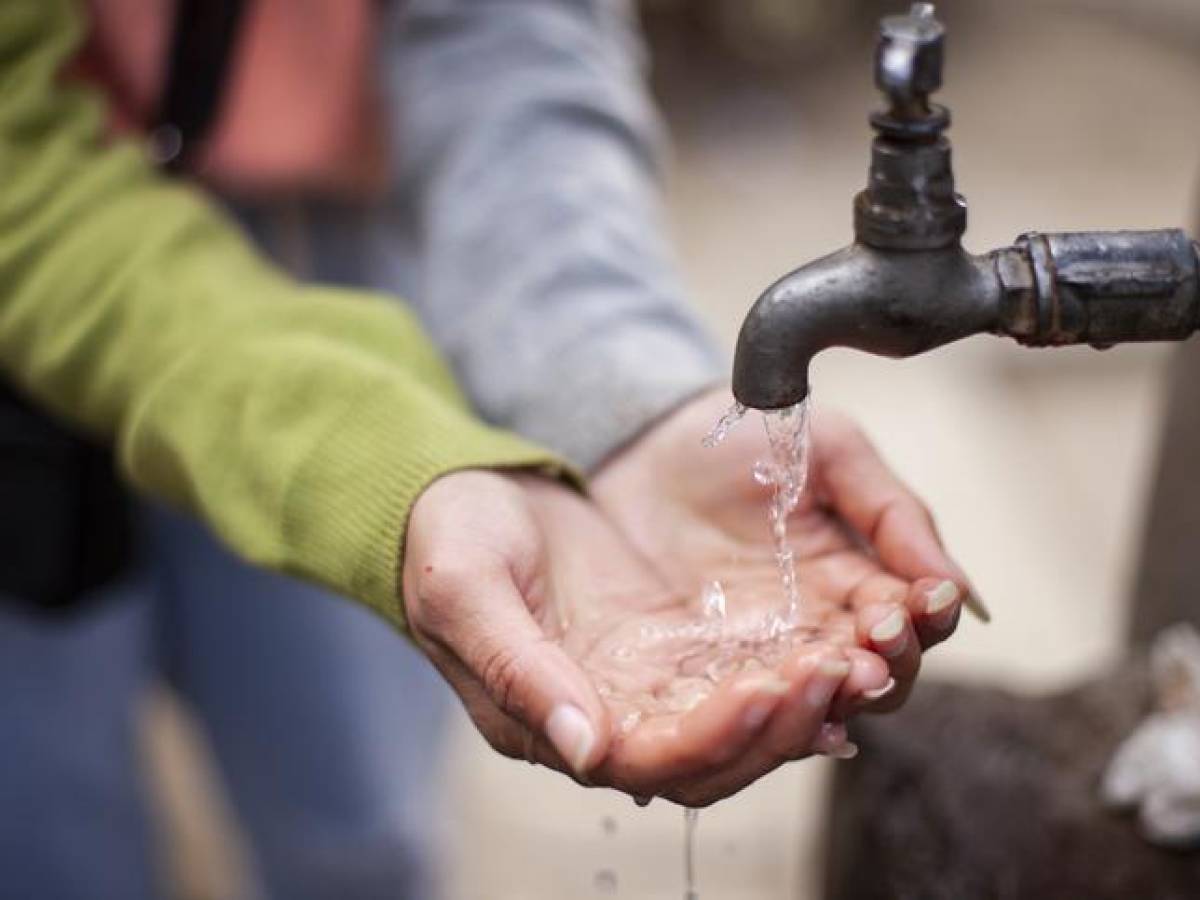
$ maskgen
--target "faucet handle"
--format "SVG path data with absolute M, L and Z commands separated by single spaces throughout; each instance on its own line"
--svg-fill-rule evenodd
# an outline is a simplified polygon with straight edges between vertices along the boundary
M 894 116 L 900 120 L 929 114 L 928 96 L 941 87 L 945 28 L 935 17 L 933 3 L 914 3 L 907 14 L 886 17 L 881 21 L 875 63 L 875 84 L 892 100 Z
M 872 158 L 867 188 L 856 197 L 854 209 L 855 232 L 857 241 L 880 249 L 929 250 L 956 246 L 966 227 L 966 204 L 955 190 L 949 141 L 943 136 L 951 121 L 947 108 L 929 101 L 929 95 L 941 86 L 945 28 L 934 16 L 933 3 L 915 3 L 907 15 L 886 17 L 881 21 L 875 59 L 875 81 L 891 101 L 889 109 L 871 114 L 870 121 L 878 135 L 872 144 Z

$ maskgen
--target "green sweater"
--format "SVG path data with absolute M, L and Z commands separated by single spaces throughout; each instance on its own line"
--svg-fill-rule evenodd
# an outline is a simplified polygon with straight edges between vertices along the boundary
M 8 378 L 47 409 L 114 444 L 125 476 L 140 489 L 188 510 L 208 523 L 232 549 L 254 563 L 317 582 L 365 602 L 398 626 L 403 620 L 397 576 L 408 510 L 422 489 L 441 474 L 464 467 L 543 466 L 561 476 L 563 469 L 547 452 L 475 420 L 445 367 L 413 318 L 390 299 L 296 284 L 261 259 L 231 222 L 194 190 L 156 174 L 135 144 L 105 139 L 103 103 L 88 90 L 63 85 L 59 72 L 78 46 L 83 24 L 73 0 L 3 0 L 0 4 L 0 366 Z

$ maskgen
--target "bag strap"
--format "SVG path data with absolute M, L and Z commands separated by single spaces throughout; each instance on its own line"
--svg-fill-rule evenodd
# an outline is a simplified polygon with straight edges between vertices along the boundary
M 173 172 L 181 172 L 214 125 L 230 70 L 239 27 L 245 12 L 246 0 L 177 0 L 166 83 L 152 135 L 157 156 L 163 166 Z

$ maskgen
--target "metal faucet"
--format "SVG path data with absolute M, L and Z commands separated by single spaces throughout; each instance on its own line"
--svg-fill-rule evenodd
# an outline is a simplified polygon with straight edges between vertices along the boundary
M 928 99 L 941 85 L 945 32 L 930 3 L 915 3 L 908 14 L 882 19 L 875 59 L 875 82 L 889 100 L 889 108 L 869 117 L 875 131 L 868 185 L 854 200 L 854 244 L 796 270 L 769 287 L 754 304 L 741 327 L 734 364 L 733 391 L 738 402 L 761 410 L 791 406 L 808 396 L 808 365 L 818 351 L 841 345 L 889 357 L 908 357 L 977 333 L 1008 335 L 1029 347 L 1087 343 L 1101 348 L 1128 341 L 1183 340 L 1200 326 L 1200 247 L 1182 230 L 1024 234 L 1011 245 L 979 256 L 966 253 L 960 242 L 966 227 L 966 202 L 955 190 L 948 139 L 949 111 Z

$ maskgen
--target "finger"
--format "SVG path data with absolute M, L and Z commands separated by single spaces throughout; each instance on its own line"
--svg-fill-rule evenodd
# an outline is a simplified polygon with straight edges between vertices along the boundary
M 821 727 L 813 748 L 814 753 L 837 759 L 852 759 L 858 755 L 859 747 L 849 739 L 848 732 L 844 723 L 835 723 L 825 722 Z
M 897 694 L 901 686 L 892 675 L 886 660 L 875 652 L 861 647 L 847 647 L 844 652 L 851 665 L 851 670 L 832 702 L 826 719 L 839 721 L 866 710 L 876 711 L 884 697 L 891 698 Z
M 861 611 L 857 620 L 859 639 L 862 646 L 872 650 L 886 661 L 890 675 L 901 682 L 915 679 L 920 667 L 921 657 L 921 647 L 905 606 L 893 603 L 869 607 Z
M 929 648 L 951 636 L 956 628 L 963 603 L 961 590 L 952 580 L 922 579 L 913 584 L 907 596 L 907 606 L 922 647 Z
M 877 712 L 889 711 L 900 706 L 907 697 L 918 674 L 921 663 L 921 646 L 905 605 L 896 602 L 868 607 L 860 611 L 856 622 L 860 643 L 886 662 L 889 674 L 896 686 L 884 696 L 878 696 L 858 705 Z
M 824 488 L 833 509 L 872 544 L 881 561 L 888 569 L 908 581 L 930 576 L 952 580 L 965 591 L 969 591 L 970 584 L 962 570 L 947 554 L 929 512 L 916 496 L 892 473 L 866 438 L 856 427 L 829 429 L 817 446 L 822 458 L 821 472 Z
M 549 639 L 528 612 L 526 603 L 506 567 L 498 566 L 490 570 L 478 567 L 463 577 L 453 577 L 443 569 L 440 576 L 421 585 L 421 638 L 444 647 L 450 656 L 460 662 L 498 710 L 548 740 L 573 772 L 582 776 L 604 758 L 612 738 L 608 713 L 589 678 L 559 646 Z M 462 696 L 463 684 L 455 684 Z
M 793 658 L 784 664 L 783 673 L 791 686 L 766 728 L 749 750 L 724 769 L 699 779 L 675 785 L 664 795 L 669 799 L 693 807 L 705 806 L 734 794 L 784 763 L 809 755 L 827 714 L 831 701 L 850 672 L 850 662 L 838 652 L 829 650 Z
M 747 751 L 792 685 L 775 672 L 766 670 L 738 675 L 721 684 L 712 695 L 687 712 L 652 717 L 640 723 L 614 745 L 610 757 L 596 775 L 631 794 L 659 795 L 674 783 L 704 776 L 737 758 Z
M 547 766 L 563 773 L 584 784 L 591 784 L 587 778 L 576 772 L 557 750 L 542 735 L 498 708 L 471 671 L 444 648 L 436 644 L 429 644 L 422 647 L 428 657 L 458 696 L 465 710 L 477 729 L 493 749 L 507 757 Z

